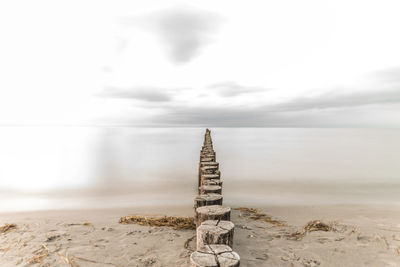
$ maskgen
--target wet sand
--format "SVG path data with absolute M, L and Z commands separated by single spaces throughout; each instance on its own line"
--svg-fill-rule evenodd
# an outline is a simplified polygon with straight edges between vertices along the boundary
M 41 211 L 35 212 L 7 213 L 0 214 L 0 225 L 7 223 L 16 223 L 18 227 L 0 235 L 0 266 L 176 266 L 188 266 L 188 258 L 195 244 L 194 240 L 188 242 L 188 247 L 184 246 L 187 241 L 194 236 L 195 230 L 174 230 L 170 228 L 119 224 L 119 217 L 133 214 L 150 215 L 193 216 L 193 211 L 190 206 L 175 206 L 159 207 L 109 209 Z M 241 266 L 400 266 L 400 206 L 331 205 L 315 206 L 260 206 L 262 211 L 279 220 L 286 222 L 287 226 L 276 226 L 266 222 L 252 220 L 239 210 L 233 210 L 232 219 L 236 226 L 233 248 L 241 255 Z M 333 226 L 333 231 L 316 231 L 307 233 L 297 241 L 289 236 L 301 230 L 309 221 L 317 219 Z

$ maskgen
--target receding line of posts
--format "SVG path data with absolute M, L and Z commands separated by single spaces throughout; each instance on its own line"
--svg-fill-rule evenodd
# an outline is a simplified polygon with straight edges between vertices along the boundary
M 240 266 L 240 256 L 232 250 L 234 231 L 234 225 L 230 220 L 231 212 L 231 208 L 223 205 L 222 187 L 221 174 L 219 170 L 219 164 L 216 160 L 216 153 L 214 152 L 210 129 L 206 129 L 203 146 L 200 152 L 200 159 L 198 173 L 198 196 L 196 196 L 194 202 L 196 230 L 196 251 L 191 254 L 190 259 L 190 266 L 195 267 L 236 267 Z

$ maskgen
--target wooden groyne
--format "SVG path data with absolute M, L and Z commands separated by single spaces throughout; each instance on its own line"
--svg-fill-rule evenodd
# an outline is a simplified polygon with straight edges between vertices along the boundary
M 234 231 L 234 225 L 230 220 L 231 208 L 223 205 L 222 187 L 221 174 L 219 170 L 219 164 L 216 160 L 216 154 L 213 148 L 210 129 L 206 129 L 204 141 L 200 154 L 200 158 L 198 174 L 198 195 L 195 199 L 194 203 L 196 230 L 196 251 L 191 254 L 190 259 L 191 266 L 202 267 L 236 267 L 240 265 L 240 258 L 238 254 L 232 250 Z

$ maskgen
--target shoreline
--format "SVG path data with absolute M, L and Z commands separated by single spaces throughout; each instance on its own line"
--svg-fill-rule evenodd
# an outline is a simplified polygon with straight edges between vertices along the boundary
M 46 263 L 50 266 L 67 266 L 63 257 L 75 259 L 76 266 L 186 266 L 190 251 L 184 248 L 184 243 L 194 235 L 193 230 L 175 230 L 165 227 L 142 226 L 133 224 L 125 225 L 117 223 L 120 217 L 135 214 L 146 215 L 193 216 L 193 208 L 187 205 L 162 206 L 109 209 L 56 210 L 0 213 L 0 224 L 15 223 L 19 228 L 0 235 L 1 244 L 0 251 L 3 255 L 0 259 L 0 266 L 41 266 Z M 278 226 L 260 221 L 251 220 L 240 211 L 233 210 L 232 219 L 236 226 L 233 248 L 240 254 L 242 266 L 360 266 L 364 265 L 379 266 L 396 266 L 400 261 L 400 206 L 389 205 L 322 205 L 305 206 L 297 205 L 253 207 L 248 208 L 257 208 L 276 219 L 286 222 L 287 226 Z M 301 230 L 311 220 L 319 220 L 333 225 L 335 231 L 317 231 L 308 233 L 300 240 L 290 240 L 287 236 Z M 42 258 L 42 264 L 27 264 L 37 251 L 47 251 L 42 245 L 48 249 L 49 255 Z

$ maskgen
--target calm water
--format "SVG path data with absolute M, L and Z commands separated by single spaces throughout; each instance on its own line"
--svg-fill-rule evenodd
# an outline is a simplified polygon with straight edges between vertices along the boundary
M 45 127 L 0 127 L 0 211 L 70 208 L 94 208 L 175 204 L 191 204 L 195 193 L 197 164 L 204 133 L 204 128 L 145 128 Z M 224 184 L 224 202 L 234 205 L 298 204 L 373 203 L 400 204 L 400 129 L 329 129 L 275 128 L 217 128 L 211 130 Z

